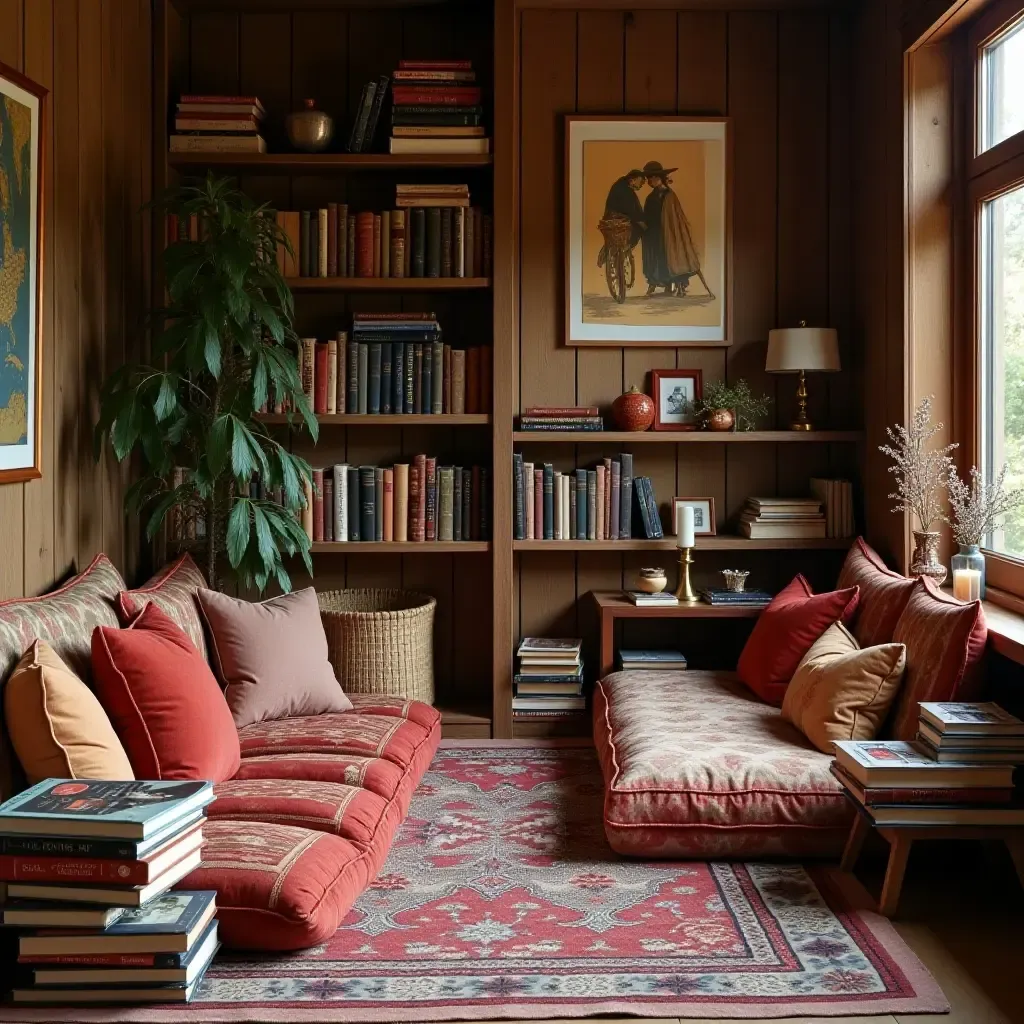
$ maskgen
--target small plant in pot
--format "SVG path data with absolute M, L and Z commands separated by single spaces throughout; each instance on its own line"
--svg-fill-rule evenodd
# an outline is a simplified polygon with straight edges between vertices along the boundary
M 723 381 L 712 381 L 704 386 L 702 396 L 695 403 L 696 410 L 709 430 L 718 431 L 730 431 L 734 430 L 751 431 L 757 429 L 758 422 L 766 416 L 771 406 L 771 398 L 767 395 L 755 396 L 746 380 L 740 379 L 731 385 Z

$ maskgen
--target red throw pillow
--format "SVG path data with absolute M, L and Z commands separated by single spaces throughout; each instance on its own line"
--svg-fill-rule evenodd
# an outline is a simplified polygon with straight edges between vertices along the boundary
M 916 737 L 920 702 L 935 701 L 970 700 L 975 697 L 981 678 L 980 667 L 987 640 L 987 628 L 980 600 L 964 603 L 941 591 L 927 577 L 920 577 L 915 583 L 909 600 L 895 627 L 893 641 L 906 644 L 906 666 L 904 680 L 892 720 L 891 738 L 910 741 Z
M 852 633 L 862 649 L 892 642 L 895 628 L 915 586 L 915 579 L 905 577 L 889 569 L 881 558 L 862 538 L 858 537 L 849 551 L 839 575 L 837 590 L 857 586 L 861 589 Z
M 801 660 L 817 639 L 836 621 L 848 621 L 857 607 L 858 597 L 857 587 L 816 595 L 802 574 L 775 596 L 760 616 L 741 654 L 737 668 L 740 679 L 756 694 L 768 703 L 781 706 L 786 689 Z
M 109 715 L 138 779 L 208 779 L 218 783 L 231 778 L 239 768 L 240 742 L 228 706 L 210 668 L 186 634 L 156 605 L 149 603 L 127 629 L 98 626 L 92 634 L 92 662 L 96 694 Z

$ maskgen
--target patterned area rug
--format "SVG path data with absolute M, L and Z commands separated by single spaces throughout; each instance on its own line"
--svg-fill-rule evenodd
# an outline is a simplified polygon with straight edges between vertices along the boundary
M 862 909 L 867 896 L 836 870 L 779 863 L 636 862 L 618 858 L 605 844 L 601 822 L 600 771 L 592 747 L 520 742 L 485 745 L 448 740 L 426 775 L 384 869 L 328 944 L 298 954 L 262 959 L 220 956 L 191 1007 L 121 1011 L 1 1015 L 0 1020 L 248 1021 L 263 1022 L 435 1021 L 581 1017 L 599 1014 L 675 1017 L 764 1018 L 943 1011 L 949 1009 L 939 987 L 883 917 Z

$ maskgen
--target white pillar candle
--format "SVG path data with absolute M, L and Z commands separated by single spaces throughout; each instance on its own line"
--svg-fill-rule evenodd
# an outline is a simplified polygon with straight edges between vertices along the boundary
M 677 506 L 675 523 L 677 539 L 677 545 L 681 548 L 694 548 L 694 511 L 692 506 Z
M 958 569 L 953 571 L 953 591 L 956 598 L 965 601 L 974 601 L 980 598 L 981 574 L 980 570 L 972 569 Z

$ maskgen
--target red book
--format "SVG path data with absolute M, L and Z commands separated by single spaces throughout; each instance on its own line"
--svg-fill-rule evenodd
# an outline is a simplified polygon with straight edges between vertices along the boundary
M 84 967 L 163 967 L 168 958 L 178 959 L 179 954 L 126 954 L 43 955 L 39 954 L 22 954 L 18 956 L 18 963 L 40 965 L 64 965 Z
M 404 59 L 399 61 L 399 68 L 403 70 L 472 70 L 472 62 L 468 60 L 420 60 Z
M 436 458 L 430 457 L 425 459 L 425 487 L 421 489 L 425 496 L 425 527 L 424 536 L 427 541 L 432 541 L 436 539 L 437 504 L 437 489 Z
M 474 541 L 480 540 L 480 520 L 481 466 L 473 465 L 471 473 L 471 504 L 470 539 Z
M 527 416 L 551 416 L 574 417 L 590 417 L 599 415 L 599 407 L 560 407 L 539 406 L 535 407 L 528 407 L 523 414 Z
M 179 97 L 179 103 L 188 104 L 232 104 L 262 107 L 261 101 L 255 96 L 217 95 L 186 94 Z
M 410 525 L 409 534 L 410 540 L 420 542 L 425 541 L 425 476 L 426 456 L 421 454 L 415 456 L 410 470 L 409 491 Z
M 475 106 L 480 104 L 482 99 L 481 89 L 476 86 L 455 86 L 446 84 L 442 86 L 410 85 L 396 85 L 392 87 L 393 101 L 394 105 L 416 105 Z
M 313 541 L 324 541 L 324 469 L 313 469 Z
M 334 542 L 334 477 L 333 472 L 324 471 L 323 496 L 324 519 L 323 530 L 323 540 L 327 542 Z
M 491 381 L 492 371 L 492 351 L 489 346 L 484 345 L 479 348 L 480 355 L 479 384 L 477 411 L 481 413 L 491 413 L 491 401 L 492 391 Z
M 479 413 L 480 377 L 480 346 L 474 346 L 467 349 L 466 354 L 465 413 Z
M 316 343 L 315 349 L 314 376 L 314 412 L 318 414 L 327 414 L 327 396 L 329 369 L 328 356 L 329 352 L 327 342 Z
M 977 803 L 994 804 L 1011 802 L 1014 792 L 1012 788 L 975 787 L 971 788 L 865 788 L 840 768 L 834 765 L 830 767 L 836 778 L 865 806 L 877 806 L 911 804 L 962 804 Z
M 374 277 L 374 216 L 372 212 L 361 212 L 355 216 L 355 236 L 356 250 L 355 271 L 357 277 Z

